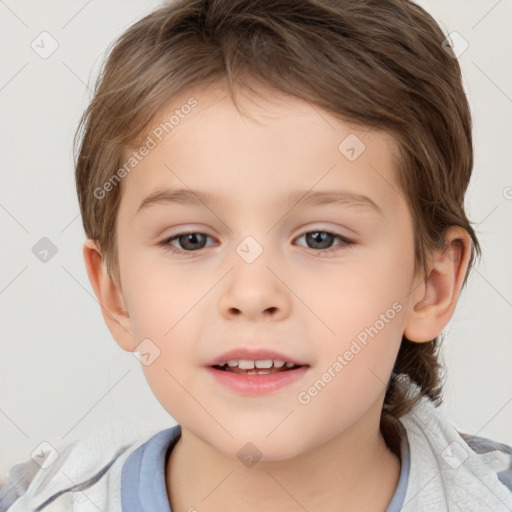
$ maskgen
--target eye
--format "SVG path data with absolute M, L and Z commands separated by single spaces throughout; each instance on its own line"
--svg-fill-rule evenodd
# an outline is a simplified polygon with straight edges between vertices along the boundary
M 206 238 L 212 238 L 203 233 L 195 232 L 190 232 L 186 233 L 180 233 L 169 238 L 165 239 L 158 244 L 171 252 L 176 253 L 184 253 L 197 251 L 205 247 L 205 242 Z M 171 242 L 177 241 L 185 250 L 175 247 Z
M 341 235 L 327 231 L 316 230 L 314 231 L 310 231 L 305 233 L 295 240 L 298 240 L 304 237 L 308 245 L 312 245 L 312 248 L 324 252 L 334 252 L 337 250 L 332 247 L 332 242 L 337 239 L 342 242 L 336 246 L 354 247 L 356 243 Z
M 197 251 L 206 247 L 206 238 L 212 238 L 203 233 L 197 232 L 189 232 L 185 233 L 180 233 L 169 238 L 162 240 L 158 245 L 173 253 L 179 253 L 184 254 Z M 305 237 L 306 242 L 312 249 L 316 249 L 320 252 L 326 253 L 337 251 L 331 244 L 336 240 L 341 241 L 336 246 L 354 247 L 356 243 L 341 235 L 327 231 L 316 230 L 307 232 L 295 239 L 298 240 Z M 172 243 L 177 242 L 182 247 L 180 248 Z

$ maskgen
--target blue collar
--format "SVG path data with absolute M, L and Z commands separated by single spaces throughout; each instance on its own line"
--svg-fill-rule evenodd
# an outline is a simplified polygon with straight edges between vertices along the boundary
M 160 431 L 130 454 L 123 465 L 121 476 L 121 504 L 122 512 L 171 512 L 166 489 L 165 468 L 168 455 L 181 436 L 181 426 L 177 425 L 171 428 Z
M 177 425 L 157 433 L 130 454 L 123 465 L 121 477 L 121 504 L 122 512 L 172 512 L 168 500 L 165 475 L 166 462 L 171 451 L 181 436 L 181 426 Z M 401 468 L 399 480 L 396 490 L 385 512 L 400 512 L 405 498 L 408 484 L 410 461 L 410 449 L 406 433 L 400 442 L 401 456 Z

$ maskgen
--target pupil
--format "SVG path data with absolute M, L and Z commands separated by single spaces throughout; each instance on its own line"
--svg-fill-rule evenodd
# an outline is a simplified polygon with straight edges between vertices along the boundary
M 333 236 L 328 233 L 324 232 L 314 232 L 314 234 L 311 234 L 311 233 L 307 235 L 308 239 L 308 243 L 317 244 L 322 244 L 322 238 L 324 243 L 324 244 L 321 248 L 325 249 L 329 247 L 330 243 L 325 244 L 325 238 L 327 237 L 329 243 L 329 238 L 329 237 Z
M 193 247 L 195 246 L 193 245 L 198 243 L 198 239 L 204 238 L 203 236 L 197 233 L 188 233 L 190 234 L 183 235 L 180 240 L 180 242 L 184 248 L 193 250 L 198 248 L 199 247 Z

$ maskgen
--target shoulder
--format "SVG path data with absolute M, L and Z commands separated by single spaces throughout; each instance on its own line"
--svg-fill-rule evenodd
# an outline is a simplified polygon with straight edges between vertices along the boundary
M 399 419 L 405 429 L 410 455 L 409 477 L 404 511 L 420 510 L 425 511 L 440 511 L 457 510 L 485 512 L 499 512 L 512 510 L 512 448 L 508 445 L 488 438 L 461 432 L 454 421 L 447 415 L 445 407 L 437 407 L 428 397 L 423 397 L 413 409 Z
M 5 482 L 0 488 L 0 511 L 18 512 L 36 509 L 44 505 L 44 512 L 57 512 L 74 510 L 74 505 L 80 501 L 88 499 L 92 510 L 97 510 L 98 505 L 103 510 L 121 510 L 110 505 L 113 494 L 119 494 L 120 473 L 123 460 L 135 449 L 147 440 L 147 436 L 142 437 L 131 425 L 121 428 L 102 428 L 80 439 L 67 443 L 59 443 L 43 452 L 37 463 L 31 458 L 12 467 Z M 90 510 L 85 507 L 79 510 Z
M 471 449 L 475 453 L 480 455 L 485 454 L 491 455 L 486 457 L 487 465 L 493 469 L 496 473 L 497 477 L 503 485 L 505 485 L 512 494 L 512 447 L 506 444 L 488 438 L 470 434 L 459 431 L 458 433 Z
M 40 466 L 31 459 L 27 461 L 19 463 L 12 467 L 7 478 L 2 477 L 0 480 L 0 511 L 2 512 L 7 510 L 18 498 L 24 494 L 40 468 Z

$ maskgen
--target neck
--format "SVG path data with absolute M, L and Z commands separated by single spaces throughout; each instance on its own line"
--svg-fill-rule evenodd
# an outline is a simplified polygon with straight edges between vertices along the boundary
M 289 459 L 276 461 L 261 460 L 251 467 L 244 466 L 238 459 L 226 456 L 202 441 L 182 426 L 182 436 L 173 449 L 167 462 L 166 475 L 168 496 L 172 512 L 186 512 L 190 510 L 235 512 L 240 510 L 242 503 L 244 512 L 253 512 L 264 510 L 296 511 L 302 509 L 311 512 L 327 510 L 346 512 L 365 510 L 384 512 L 392 498 L 399 480 L 400 460 L 388 447 L 377 423 L 376 429 L 363 428 L 359 423 L 301 454 Z

